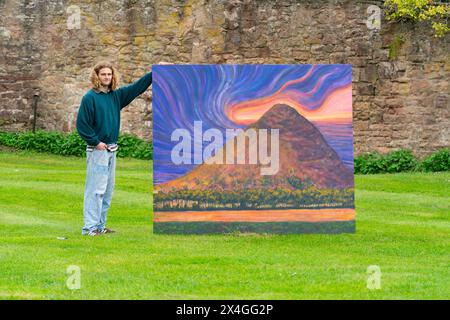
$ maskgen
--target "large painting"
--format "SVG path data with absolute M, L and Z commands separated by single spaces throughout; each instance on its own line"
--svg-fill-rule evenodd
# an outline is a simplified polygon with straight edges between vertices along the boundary
M 154 145 L 153 188 L 154 233 L 187 233 L 188 234 L 249 232 L 254 233 L 339 233 L 355 231 L 352 118 L 352 65 L 153 65 L 153 141 Z

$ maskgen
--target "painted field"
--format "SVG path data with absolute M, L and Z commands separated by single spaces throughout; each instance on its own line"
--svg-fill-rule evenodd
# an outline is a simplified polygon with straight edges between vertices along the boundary
M 334 221 L 347 221 L 355 219 L 355 209 L 317 209 L 313 210 L 309 209 L 290 209 L 286 210 L 231 210 L 209 211 L 187 211 L 165 212 L 154 212 L 154 222 L 195 221 L 199 221 L 236 222 L 240 221 L 255 222 L 263 222 L 300 221 L 311 222 Z

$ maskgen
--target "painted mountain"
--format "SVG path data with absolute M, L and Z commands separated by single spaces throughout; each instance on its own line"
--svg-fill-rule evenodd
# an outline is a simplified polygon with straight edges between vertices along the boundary
M 164 191 L 189 189 L 210 190 L 232 190 L 245 187 L 245 189 L 258 188 L 274 188 L 279 187 L 291 189 L 296 189 L 295 181 L 303 181 L 320 188 L 336 188 L 340 189 L 353 188 L 353 171 L 344 165 L 337 154 L 327 143 L 318 129 L 290 106 L 278 104 L 274 106 L 268 111 L 254 124 L 248 127 L 255 129 L 279 129 L 279 170 L 273 179 L 260 174 L 261 164 L 248 164 L 250 147 L 245 148 L 245 164 L 241 165 L 231 164 L 202 164 L 184 176 L 179 178 L 159 185 L 155 187 L 155 191 Z M 234 154 L 237 154 L 237 138 L 233 138 Z M 222 162 L 226 162 L 225 151 L 221 151 L 224 157 Z
M 239 232 L 284 233 L 331 233 L 354 232 L 355 228 L 351 91 L 351 67 L 347 65 L 288 65 L 282 66 L 250 65 L 228 66 L 221 65 L 154 66 L 153 74 L 154 198 L 154 233 L 214 233 Z M 202 161 L 173 162 L 174 147 L 181 142 L 172 137 L 177 128 L 189 133 L 190 142 L 183 158 Z M 201 134 L 215 129 L 215 139 L 198 139 L 198 129 L 194 124 L 200 121 L 203 125 Z M 213 140 L 217 146 L 208 158 L 204 152 Z M 275 172 L 263 175 L 263 168 L 276 167 Z M 228 136 L 227 131 L 235 129 L 237 136 Z M 264 158 L 273 160 L 276 164 L 264 162 Z

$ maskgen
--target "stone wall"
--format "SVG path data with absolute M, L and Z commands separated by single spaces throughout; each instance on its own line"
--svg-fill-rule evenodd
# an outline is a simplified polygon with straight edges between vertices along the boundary
M 450 146 L 450 120 L 449 77 L 450 73 L 449 38 L 436 39 L 427 25 L 401 25 L 381 20 L 381 29 L 365 24 L 372 13 L 367 11 L 370 5 L 382 6 L 382 1 L 228 0 L 176 0 L 50 1 L 0 0 L 0 130 L 31 130 L 33 123 L 33 95 L 38 95 L 36 127 L 40 129 L 70 131 L 74 129 L 77 111 L 82 96 L 89 88 L 88 76 L 93 64 L 101 58 L 109 59 L 117 66 L 121 74 L 122 84 L 131 82 L 150 70 L 152 64 L 162 61 L 177 63 L 267 63 L 286 64 L 349 63 L 353 65 L 353 92 L 355 149 L 357 153 L 376 150 L 383 152 L 400 148 L 409 148 L 420 156 L 439 148 Z M 122 132 L 130 132 L 147 139 L 151 139 L 151 89 L 122 112 Z

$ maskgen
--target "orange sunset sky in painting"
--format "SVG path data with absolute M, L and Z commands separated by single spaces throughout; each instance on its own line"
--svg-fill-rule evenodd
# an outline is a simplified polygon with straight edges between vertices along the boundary
M 225 112 L 230 119 L 239 124 L 247 125 L 257 121 L 261 116 L 275 104 L 286 104 L 292 106 L 302 115 L 310 121 L 324 123 L 340 123 L 352 121 L 352 91 L 351 84 L 336 90 L 328 96 L 320 107 L 315 110 L 310 110 L 297 101 L 300 100 L 298 96 L 311 94 L 313 93 L 301 93 L 297 91 L 284 91 L 280 90 L 268 97 L 247 101 L 226 107 Z

